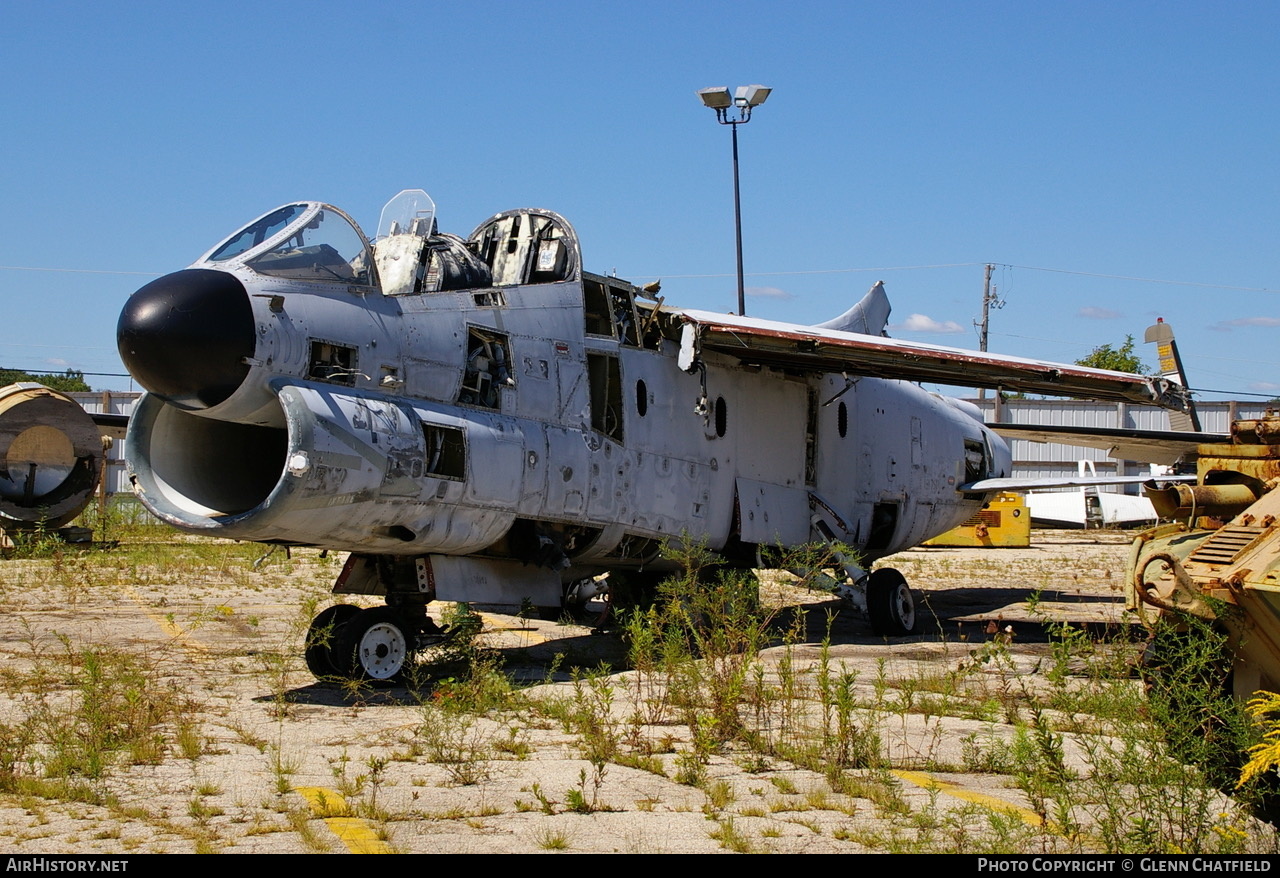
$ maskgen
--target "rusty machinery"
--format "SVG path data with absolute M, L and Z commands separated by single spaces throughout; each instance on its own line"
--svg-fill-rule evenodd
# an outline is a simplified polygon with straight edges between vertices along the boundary
M 60 529 L 78 516 L 92 499 L 103 470 L 106 442 L 92 416 L 70 397 L 35 383 L 21 383 L 0 387 L 0 542 L 5 532 Z
M 1280 682 L 1280 491 L 1273 490 L 1280 484 L 1280 415 L 1234 422 L 1231 443 L 1199 445 L 1196 484 L 1161 488 L 1149 484 L 1146 491 L 1161 518 L 1175 521 L 1140 533 L 1132 546 L 1126 606 L 1151 630 L 1164 615 L 1185 623 L 1190 616 L 1221 627 L 1229 636 L 1231 689 L 1242 700 L 1261 688 L 1275 690 Z

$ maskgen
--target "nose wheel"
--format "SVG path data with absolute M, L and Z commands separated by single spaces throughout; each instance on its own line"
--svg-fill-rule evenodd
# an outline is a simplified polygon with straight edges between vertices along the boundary
M 347 678 L 379 685 L 389 685 L 399 681 L 413 657 L 416 633 L 406 621 L 403 614 L 389 606 L 364 609 L 348 604 L 340 604 L 325 609 L 315 617 L 307 633 L 304 657 L 308 668 L 318 679 Z
M 882 568 L 870 573 L 866 592 L 868 613 L 872 629 L 877 635 L 896 636 L 910 634 L 915 631 L 917 619 L 914 598 L 904 576 L 898 570 L 891 568 Z
M 391 685 L 400 679 L 412 656 L 411 636 L 401 614 L 391 607 L 377 607 L 360 611 L 340 628 L 334 658 L 343 664 L 339 669 L 343 675 L 375 684 Z

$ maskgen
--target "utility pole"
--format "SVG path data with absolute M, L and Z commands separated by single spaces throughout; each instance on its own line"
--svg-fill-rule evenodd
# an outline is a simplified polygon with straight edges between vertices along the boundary
M 999 309 L 1005 304 L 997 295 L 991 284 L 991 279 L 994 268 L 994 264 L 986 264 L 984 272 L 984 288 L 982 304 L 982 315 L 980 324 L 975 324 L 979 332 L 979 350 L 985 353 L 988 349 L 989 312 L 992 308 Z M 985 399 L 986 390 L 984 388 L 979 390 L 979 399 Z
M 979 350 L 985 353 L 988 349 L 989 311 L 994 298 L 991 288 L 991 278 L 994 268 L 994 264 L 986 264 L 984 274 L 984 288 L 982 304 L 982 316 L 979 328 Z

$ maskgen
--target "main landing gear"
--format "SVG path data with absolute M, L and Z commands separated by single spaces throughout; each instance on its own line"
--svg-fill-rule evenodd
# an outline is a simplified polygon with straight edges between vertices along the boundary
M 881 636 L 900 636 L 915 633 L 917 617 L 913 594 L 904 576 L 895 568 L 881 568 L 871 572 L 862 567 L 856 558 L 845 555 L 826 522 L 815 516 L 813 524 L 831 548 L 833 558 L 848 578 L 843 582 L 833 583 L 833 591 L 856 611 L 868 618 L 873 632 Z
M 911 589 L 901 572 L 893 568 L 881 568 L 869 573 L 852 562 L 841 564 L 847 577 L 845 581 L 832 583 L 831 589 L 855 611 L 869 620 L 873 633 L 880 636 L 903 636 L 915 633 L 918 621 L 915 600 Z
M 881 568 L 871 573 L 867 579 L 866 588 L 867 611 L 873 631 L 878 635 L 899 636 L 913 633 L 916 629 L 917 617 L 914 598 L 905 578 L 898 570 L 891 568 Z

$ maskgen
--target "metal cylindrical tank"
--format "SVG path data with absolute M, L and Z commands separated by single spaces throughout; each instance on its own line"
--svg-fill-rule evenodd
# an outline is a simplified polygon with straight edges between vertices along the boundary
M 0 529 L 13 530 L 62 527 L 80 514 L 92 498 L 103 468 L 104 453 L 102 437 L 90 414 L 68 396 L 35 383 L 21 383 L 0 387 Z

